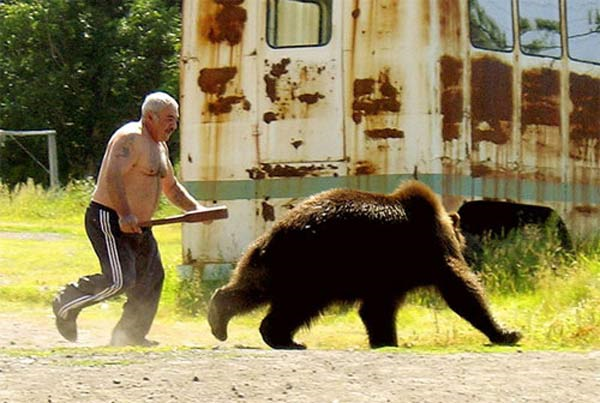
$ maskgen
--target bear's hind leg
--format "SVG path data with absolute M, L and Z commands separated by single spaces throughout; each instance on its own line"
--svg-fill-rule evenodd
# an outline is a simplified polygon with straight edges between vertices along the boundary
M 266 316 L 261 323 L 260 328 L 260 332 L 265 343 L 275 349 L 305 349 L 306 345 L 293 342 L 293 336 L 300 327 L 310 324 L 311 319 L 318 315 L 320 309 L 314 306 L 308 307 L 290 306 L 287 304 L 273 302 L 271 308 Z
M 399 344 L 397 343 L 396 322 L 396 314 L 403 297 L 388 298 L 374 297 L 368 297 L 363 300 L 359 309 L 359 314 L 368 334 L 369 342 L 371 348 L 390 347 L 395 347 Z
M 492 343 L 498 344 L 515 345 L 522 337 L 521 332 L 504 329 L 495 321 L 490 311 L 484 298 L 484 293 L 482 288 L 474 275 L 465 268 L 463 263 L 452 258 L 442 270 L 436 286 L 451 309 L 487 336 Z

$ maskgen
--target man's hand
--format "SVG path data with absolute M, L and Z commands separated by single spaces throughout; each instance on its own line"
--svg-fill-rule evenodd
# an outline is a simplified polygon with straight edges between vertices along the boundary
M 194 210 L 199 211 L 205 210 L 208 209 L 204 206 L 196 202 L 196 206 Z M 201 222 L 206 225 L 210 224 L 214 221 L 212 220 L 208 220 Z
M 127 233 L 141 233 L 142 231 L 138 224 L 138 218 L 133 214 L 128 214 L 122 217 L 119 217 L 119 225 L 122 232 Z

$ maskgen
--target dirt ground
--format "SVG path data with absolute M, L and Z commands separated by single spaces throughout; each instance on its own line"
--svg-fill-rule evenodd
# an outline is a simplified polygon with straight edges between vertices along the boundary
M 106 331 L 99 323 L 95 329 L 88 324 L 77 345 L 62 340 L 52 325 L 51 317 L 44 320 L 20 320 L 13 314 L 0 314 L 0 402 L 162 402 L 462 402 L 596 402 L 600 393 L 600 351 L 581 353 L 553 352 L 529 352 L 489 353 L 423 354 L 389 351 L 318 350 L 294 351 L 277 351 L 258 348 L 242 348 L 218 344 L 187 347 L 183 349 L 172 346 L 142 350 L 108 348 L 91 350 L 84 347 L 106 345 Z

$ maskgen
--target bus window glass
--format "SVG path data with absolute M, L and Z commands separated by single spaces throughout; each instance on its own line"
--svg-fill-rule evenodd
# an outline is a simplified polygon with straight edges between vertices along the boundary
M 518 4 L 519 16 L 519 33 L 521 52 L 533 55 L 560 58 L 562 53 L 560 31 L 560 9 L 558 0 L 519 0 Z
M 268 0 L 267 41 L 270 46 L 276 48 L 287 47 L 310 46 L 319 46 L 327 44 L 331 37 L 331 14 L 332 0 Z
M 514 45 L 514 41 L 512 23 L 512 9 L 511 0 L 469 0 L 470 36 L 472 44 L 476 47 L 492 50 L 503 51 L 511 51 Z
M 600 63 L 600 0 L 571 0 L 567 2 L 567 30 L 569 54 L 571 58 L 594 63 Z

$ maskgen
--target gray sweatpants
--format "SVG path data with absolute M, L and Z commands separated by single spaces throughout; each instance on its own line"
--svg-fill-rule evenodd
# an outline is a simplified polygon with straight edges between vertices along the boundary
M 137 343 L 143 341 L 150 329 L 157 310 L 164 278 L 164 271 L 156 241 L 151 230 L 147 228 L 140 234 L 126 234 L 121 231 L 118 224 L 118 216 L 115 211 L 92 201 L 85 214 L 85 230 L 99 259 L 102 273 L 82 277 L 75 283 L 68 284 L 58 297 L 60 307 L 57 314 L 64 319 L 76 318 L 80 311 L 86 307 L 116 296 L 124 292 L 127 297 L 121 318 L 113 331 L 112 338 Z

